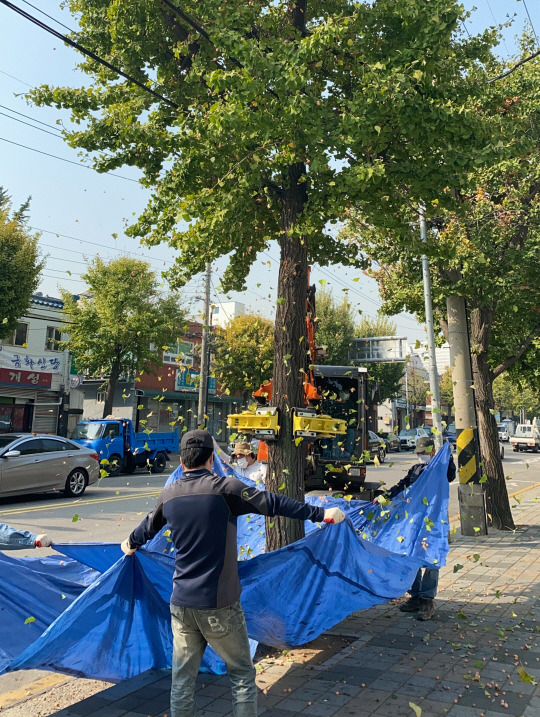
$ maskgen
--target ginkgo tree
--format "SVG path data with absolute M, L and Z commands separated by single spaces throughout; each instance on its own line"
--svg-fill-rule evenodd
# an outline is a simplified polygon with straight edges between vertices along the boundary
M 379 282 L 387 311 L 392 314 L 406 308 L 423 318 L 421 254 L 426 252 L 431 264 L 433 301 L 441 332 L 447 334 L 446 296 L 453 294 L 466 297 L 469 320 L 471 358 L 482 463 L 482 481 L 487 483 L 488 517 L 497 528 L 510 529 L 514 527 L 499 450 L 493 391 L 493 380 L 511 369 L 516 372 L 528 356 L 536 357 L 540 334 L 539 296 L 540 292 L 540 110 L 537 87 L 540 80 L 540 64 L 536 59 L 495 83 L 489 83 L 486 70 L 478 69 L 476 73 L 483 95 L 476 109 L 479 115 L 490 114 L 497 126 L 495 153 L 487 151 L 475 170 L 463 173 L 457 183 L 450 185 L 444 194 L 452 197 L 453 207 L 443 207 L 436 199 L 427 206 L 430 228 L 427 245 L 421 242 L 413 208 L 403 204 L 400 219 L 390 232 L 371 227 L 366 230 L 362 210 L 357 217 L 352 211 L 347 237 L 355 235 L 366 253 L 379 266 L 372 272 Z M 492 61 L 487 68 L 493 77 L 508 68 Z M 530 49 L 524 45 L 523 57 Z
M 112 412 L 116 385 L 121 376 L 134 377 L 137 371 L 153 370 L 160 365 L 163 352 L 169 344 L 175 344 L 185 332 L 186 323 L 180 297 L 174 293 L 163 295 L 159 288 L 157 277 L 146 261 L 124 257 L 107 262 L 97 256 L 81 276 L 89 288 L 81 295 L 73 295 L 67 291 L 63 292 L 65 327 L 68 338 L 61 346 L 72 352 L 78 371 L 104 378 L 103 389 L 105 393 L 103 417 L 109 416 Z
M 161 97 L 153 95 L 89 58 L 79 66 L 91 79 L 84 87 L 41 87 L 30 94 L 35 103 L 70 109 L 77 128 L 64 132 L 70 145 L 90 152 L 97 171 L 107 171 L 126 164 L 141 168 L 143 185 L 153 188 L 152 198 L 128 232 L 150 244 L 166 242 L 177 252 L 177 263 L 169 277 L 179 285 L 204 269 L 205 263 L 226 255 L 229 263 L 221 282 L 226 289 L 241 289 L 256 255 L 275 239 L 281 248 L 274 335 L 273 402 L 280 411 L 281 437 L 270 446 L 268 488 L 303 499 L 305 446 L 293 442 L 291 409 L 304 403 L 303 378 L 306 367 L 305 315 L 308 262 L 354 264 L 360 259 L 356 243 L 341 242 L 331 226 L 344 218 L 347 207 L 361 200 L 372 222 L 383 221 L 398 195 L 435 197 L 471 161 L 472 147 L 492 141 L 483 121 L 469 107 L 478 87 L 468 80 L 468 67 L 488 57 L 491 36 L 470 39 L 460 34 L 461 5 L 453 0 L 380 0 L 373 2 L 322 0 L 186 0 L 180 8 L 173 0 L 68 0 L 79 27 L 78 41 Z M 278 547 L 304 535 L 301 522 L 278 518 L 267 524 L 268 548 Z

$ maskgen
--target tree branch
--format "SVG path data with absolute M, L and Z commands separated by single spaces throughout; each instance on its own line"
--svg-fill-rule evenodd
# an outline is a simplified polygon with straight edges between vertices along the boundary
M 540 323 L 538 323 L 516 353 L 502 362 L 491 372 L 494 379 L 510 368 L 518 361 L 540 332 Z

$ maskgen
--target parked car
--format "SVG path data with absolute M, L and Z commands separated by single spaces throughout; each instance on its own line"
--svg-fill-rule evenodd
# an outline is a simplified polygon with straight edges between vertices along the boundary
M 443 434 L 444 436 L 454 449 L 456 448 L 457 435 L 456 431 L 456 427 L 455 422 L 447 426 Z
M 370 459 L 374 461 L 375 455 L 381 464 L 384 463 L 386 456 L 386 447 L 384 439 L 380 436 L 373 432 L 374 431 L 368 430 L 368 447 L 370 455 Z
M 99 456 L 95 450 L 83 447 L 65 438 L 53 435 L 19 433 L 0 435 L 0 497 L 52 491 L 62 491 L 66 497 L 81 497 L 89 484 L 96 483 L 100 476 Z
M 423 437 L 428 437 L 431 432 L 423 428 L 411 428 L 409 429 L 404 429 L 399 433 L 399 437 L 402 450 L 413 450 L 415 449 L 418 438 Z
M 390 432 L 385 431 L 378 434 L 384 439 L 386 446 L 387 453 L 393 451 L 401 452 L 401 443 L 399 438 L 397 434 Z

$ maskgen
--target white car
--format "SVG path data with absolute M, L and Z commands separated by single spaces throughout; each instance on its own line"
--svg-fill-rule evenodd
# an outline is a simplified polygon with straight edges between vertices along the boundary
M 504 442 L 508 442 L 510 439 L 510 435 L 508 431 L 508 428 L 506 424 L 498 424 L 498 432 L 499 440 Z
M 401 450 L 415 450 L 417 441 L 420 437 L 428 437 L 431 435 L 429 431 L 423 428 L 411 428 L 409 429 L 405 429 L 400 432 L 399 435 Z

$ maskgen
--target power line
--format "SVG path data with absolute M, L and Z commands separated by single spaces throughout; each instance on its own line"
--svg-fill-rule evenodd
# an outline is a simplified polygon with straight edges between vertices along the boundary
M 1 3 L 11 10 L 17 13 L 40 28 L 51 34 L 55 37 L 94 60 L 113 72 L 121 76 L 156 98 L 161 100 L 173 108 L 178 109 L 178 105 L 141 82 L 126 73 L 100 57 L 92 51 L 84 47 L 70 38 L 58 32 L 21 8 L 14 5 L 8 0 L 0 0 Z
M 26 0 L 21 0 L 26 4 L 36 10 L 43 15 L 47 17 L 66 29 L 70 32 L 76 34 L 75 31 L 60 21 L 45 12 L 38 7 L 32 4 Z
M 537 43 L 538 43 L 538 37 L 535 30 L 526 2 L 526 0 L 522 0 L 524 6 L 531 26 L 533 33 Z
M 93 167 L 64 158 L 58 156 L 50 153 L 15 142 L 6 138 L 0 137 L 0 140 L 31 151 L 72 164 L 80 168 L 91 170 L 93 170 Z M 138 183 L 138 180 L 114 173 L 106 172 L 107 175 Z M 0 2 L 4 2 L 6 0 L 0 0 Z
M 0 70 L 0 73 L 13 79 L 29 87 L 33 87 L 34 86 L 2 70 Z
M 61 136 L 41 127 L 38 127 L 16 117 L 13 117 L 6 113 L 0 111 L 0 115 L 8 118 L 23 124 L 37 130 L 41 131 L 62 140 Z
M 495 77 L 488 81 L 488 85 L 494 82 L 504 78 L 508 76 L 527 63 L 535 58 L 540 55 L 540 50 L 539 50 L 525 58 L 517 63 L 512 67 L 508 70 L 499 75 L 500 76 Z
M 19 112 L 1 104 L 0 103 L 0 107 L 6 110 L 9 112 L 13 113 L 30 120 L 36 123 L 38 123 L 55 130 L 61 133 L 62 131 L 61 129 L 54 125 L 35 119 L 29 115 Z
M 500 27 L 500 26 L 494 15 L 490 2 L 490 0 L 486 0 L 486 2 L 490 11 L 492 17 L 496 25 Z M 506 49 L 507 55 L 510 55 L 510 53 L 504 37 L 505 36 L 502 37 L 503 43 Z

